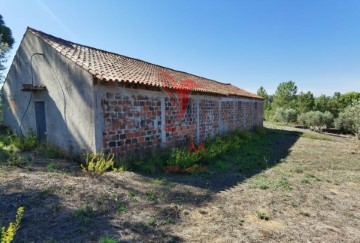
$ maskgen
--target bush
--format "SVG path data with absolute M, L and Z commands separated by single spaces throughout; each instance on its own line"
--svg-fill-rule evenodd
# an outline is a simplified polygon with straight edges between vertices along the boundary
M 360 99 L 355 101 L 352 104 L 345 108 L 345 110 L 339 114 L 339 116 L 335 121 L 335 126 L 345 132 L 353 133 L 354 134 L 360 139 Z
M 288 124 L 289 123 L 296 122 L 297 116 L 297 111 L 293 109 L 291 109 L 277 108 L 274 114 L 273 119 L 274 121 Z
M 168 161 L 168 165 L 173 166 L 179 166 L 184 169 L 188 168 L 195 165 L 199 163 L 201 159 L 201 156 L 198 154 L 194 152 L 188 152 L 187 149 L 181 148 L 176 148 L 171 151 L 170 157 Z
M 16 135 L 9 135 L 10 141 L 10 143 L 14 145 L 18 148 L 23 151 L 29 151 L 37 148 L 39 144 L 37 136 L 33 133 L 31 132 L 28 136 L 24 137 L 20 137 Z
M 39 144 L 37 136 L 35 134 L 31 134 L 28 136 L 20 139 L 20 144 L 18 146 L 19 149 L 23 151 L 29 151 L 37 148 Z
M 323 112 L 317 111 L 311 111 L 306 113 L 300 114 L 297 118 L 297 122 L 302 125 L 311 126 L 320 131 L 322 127 L 327 127 L 327 128 L 331 126 L 334 120 L 334 116 L 328 111 Z
M 326 127 L 327 128 L 331 127 L 333 125 L 334 121 L 334 116 L 331 112 L 327 111 L 326 110 L 323 114 L 323 119 L 322 121 L 323 123 Z
M 103 173 L 111 168 L 114 169 L 114 155 L 109 154 L 107 157 L 102 153 L 101 154 L 93 153 L 88 153 L 86 154 L 86 158 L 85 165 L 81 164 L 81 168 L 82 168 L 84 172 L 88 172 L 92 175 L 96 175 L 97 174 L 99 175 Z
M 37 137 L 33 132 L 30 132 L 28 136 L 24 137 L 21 137 L 15 134 L 13 134 L 8 130 L 6 134 L 0 135 L 0 138 L 1 146 L 12 146 L 23 151 L 29 151 L 38 148 L 39 144 Z
M 307 126 L 309 125 L 308 122 L 308 118 L 307 113 L 301 113 L 303 114 L 299 114 L 297 118 L 297 122 L 298 124 L 303 126 Z
M 136 165 L 141 171 L 149 173 L 154 173 L 158 167 L 160 167 L 164 165 L 164 160 L 162 156 L 158 153 L 154 153 L 150 155 L 143 161 L 136 161 L 138 162 Z

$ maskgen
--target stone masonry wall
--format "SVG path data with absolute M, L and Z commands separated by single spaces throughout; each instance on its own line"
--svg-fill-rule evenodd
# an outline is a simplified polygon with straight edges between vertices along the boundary
M 179 109 L 179 105 L 176 99 L 174 98 L 165 97 L 165 118 L 166 146 L 179 146 L 188 144 L 191 141 L 196 141 L 196 116 L 197 112 L 196 107 L 196 102 L 192 99 L 190 99 L 188 104 L 185 109 L 183 109 L 184 113 L 181 115 L 181 109 Z
M 199 121 L 200 126 L 199 128 L 200 132 L 199 136 L 201 142 L 208 138 L 213 138 L 217 135 L 218 135 L 220 131 L 219 116 L 219 102 L 218 100 L 208 99 L 201 99 L 199 102 L 199 115 L 200 123 Z
M 161 147 L 161 105 L 160 98 L 143 96 L 141 95 L 127 95 L 123 96 L 118 93 L 112 93 L 108 92 L 102 100 L 103 114 L 105 128 L 103 132 L 103 147 L 106 152 L 110 152 L 118 155 L 122 155 L 129 152 L 136 153 L 141 153 L 148 152 Z
M 223 135 L 232 130 L 237 129 L 245 130 L 258 126 L 262 126 L 263 116 L 263 101 L 234 97 L 225 97 L 202 95 L 191 95 L 188 102 L 179 102 L 176 98 L 167 96 L 164 92 L 158 91 L 152 91 L 152 95 L 145 94 L 139 95 L 139 92 L 132 94 L 130 89 L 126 92 L 118 92 L 114 89 L 105 92 L 101 98 L 102 111 L 104 124 L 102 136 L 103 140 L 103 151 L 113 153 L 120 157 L 136 155 L 145 155 L 162 147 L 170 147 L 186 145 L 192 141 L 199 143 L 219 135 Z M 181 104 L 184 108 L 180 109 Z

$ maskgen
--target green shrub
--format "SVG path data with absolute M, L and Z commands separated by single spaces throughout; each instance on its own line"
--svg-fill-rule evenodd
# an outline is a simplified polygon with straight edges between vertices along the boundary
M 160 154 L 155 153 L 151 155 L 144 161 L 139 162 L 139 166 L 140 170 L 149 173 L 153 173 L 157 170 L 155 169 L 158 168 L 164 165 L 164 160 Z
M 335 126 L 345 132 L 353 133 L 354 134 L 360 139 L 360 99 L 355 101 L 350 105 L 351 106 L 346 107 L 344 111 L 340 113 L 338 118 L 335 121 Z
M 99 175 L 110 169 L 114 169 L 114 155 L 112 154 L 108 154 L 110 155 L 106 156 L 102 153 L 99 154 L 95 153 L 88 153 L 86 154 L 86 158 L 85 165 L 81 164 L 81 168 L 82 168 L 84 172 L 88 172 L 92 175 L 96 175 L 97 173 Z
M 30 132 L 28 136 L 24 137 L 21 137 L 15 134 L 13 134 L 8 130 L 6 136 L 5 134 L 1 135 L 0 136 L 0 147 L 7 147 L 12 146 L 23 151 L 29 151 L 38 148 L 39 144 L 38 140 L 36 136 L 33 132 Z
M 11 222 L 7 228 L 6 227 L 2 227 L 1 230 L 1 236 L 0 234 L 1 243 L 8 243 L 12 242 L 15 236 L 17 231 L 20 227 L 21 220 L 24 212 L 24 207 L 19 207 L 17 211 L 15 222 Z
M 311 126 L 320 131 L 323 127 L 329 127 L 333 124 L 334 118 L 334 116 L 328 111 L 323 112 L 317 111 L 309 111 L 311 112 L 304 113 L 299 115 L 297 119 L 298 123 L 302 125 Z
M 36 135 L 34 133 L 30 132 L 28 136 L 24 137 L 20 137 L 16 135 L 13 135 L 9 134 L 9 142 L 15 146 L 19 149 L 23 151 L 30 151 L 36 149 L 39 145 L 38 139 Z
M 307 126 L 309 125 L 308 122 L 308 118 L 307 113 L 302 113 L 298 115 L 297 119 L 297 123 L 303 126 Z
M 20 142 L 17 147 L 21 150 L 24 151 L 29 151 L 37 148 L 39 144 L 37 136 L 35 134 L 31 133 L 30 135 L 23 138 L 20 138 Z
M 273 120 L 277 122 L 286 123 L 286 124 L 296 122 L 297 116 L 297 112 L 295 109 L 291 109 L 277 108 L 273 116 Z
M 129 170 L 131 168 L 131 164 L 127 161 L 123 160 L 118 160 L 114 161 L 113 171 L 116 172 L 121 172 Z
M 322 116 L 322 120 L 323 126 L 325 126 L 327 128 L 331 127 L 333 125 L 334 121 L 334 116 L 331 112 L 327 111 L 325 111 Z
M 244 141 L 248 141 L 252 139 L 254 135 L 254 132 L 245 131 L 243 132 L 237 131 L 233 131 L 233 132 L 223 137 L 218 137 L 214 140 L 207 141 L 205 144 L 206 152 L 207 153 L 202 156 L 204 156 L 204 160 L 209 163 L 210 162 L 214 161 L 219 158 L 225 154 L 230 153 L 234 153 L 240 148 Z M 257 132 L 261 132 L 260 130 Z
M 188 152 L 187 149 L 181 148 L 175 148 L 174 150 L 173 148 L 170 154 L 170 157 L 168 161 L 168 165 L 173 166 L 179 166 L 184 169 L 187 168 L 188 168 L 196 164 L 200 161 L 200 157 L 194 152 Z
M 22 156 L 17 153 L 18 152 L 11 151 L 9 154 L 8 161 L 7 159 L 8 163 L 6 163 L 10 166 L 16 166 L 20 167 L 23 163 L 23 159 Z

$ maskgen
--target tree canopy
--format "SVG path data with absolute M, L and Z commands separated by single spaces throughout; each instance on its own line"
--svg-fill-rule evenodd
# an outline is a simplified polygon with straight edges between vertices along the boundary
M 15 41 L 12 35 L 12 32 L 10 28 L 6 26 L 6 25 L 3 19 L 2 15 L 0 15 L 0 81 L 4 80 L 3 79 L 3 72 L 6 68 L 4 65 L 4 64 L 7 60 L 7 55 L 10 49 L 12 48 Z
M 291 81 L 285 82 L 283 82 L 279 84 L 275 93 L 273 97 L 272 108 L 272 109 L 277 110 L 275 109 L 280 107 L 285 108 L 294 108 L 297 91 L 297 87 L 294 82 L 290 80 Z
M 268 96 L 267 92 L 263 86 L 262 86 L 258 89 L 257 94 L 257 95 L 262 97 L 266 100 L 268 97 Z
M 264 103 L 266 108 L 265 111 L 265 119 L 285 123 L 294 123 L 314 127 L 321 131 L 322 128 L 335 126 L 345 132 L 350 132 L 356 134 L 360 140 L 360 114 L 359 110 L 360 104 L 360 92 L 351 92 L 343 94 L 339 92 L 335 92 L 332 96 L 322 95 L 315 97 L 311 91 L 297 93 L 297 87 L 293 81 L 279 83 L 274 95 L 269 95 L 266 91 L 264 87 L 260 87 L 257 92 L 257 94 L 265 99 Z
M 313 94 L 309 91 L 306 93 L 302 92 L 301 91 L 297 97 L 296 102 L 296 110 L 300 113 L 305 113 L 310 111 L 313 109 L 315 102 L 315 100 Z

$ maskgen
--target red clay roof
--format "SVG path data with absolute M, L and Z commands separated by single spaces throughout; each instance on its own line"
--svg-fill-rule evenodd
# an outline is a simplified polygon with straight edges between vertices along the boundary
M 216 81 L 194 75 L 184 72 L 171 69 L 140 60 L 113 53 L 64 40 L 28 27 L 29 31 L 43 40 L 61 54 L 71 60 L 97 78 L 103 81 L 112 81 L 130 83 L 134 83 L 173 89 L 182 89 L 208 93 L 218 94 L 228 96 L 232 95 L 259 99 L 263 98 L 258 96 L 230 84 L 221 83 Z

